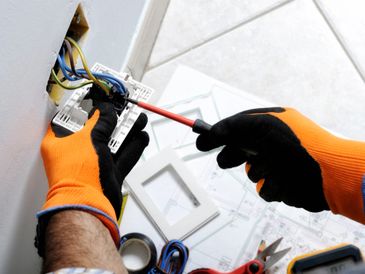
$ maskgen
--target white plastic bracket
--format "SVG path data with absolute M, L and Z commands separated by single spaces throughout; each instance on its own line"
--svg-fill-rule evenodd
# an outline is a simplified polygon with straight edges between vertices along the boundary
M 89 87 L 84 87 L 74 91 L 54 118 L 53 123 L 61 126 L 73 132 L 79 131 L 84 125 L 88 118 L 88 113 L 79 106 L 89 91 Z M 138 106 L 128 103 L 118 118 L 117 124 L 112 134 L 108 145 L 112 153 L 116 153 L 126 137 L 142 110 Z M 129 97 L 136 100 L 147 102 L 151 97 L 154 92 L 154 90 L 131 78 L 132 77 L 125 73 L 119 73 L 100 64 L 96 63 L 91 69 L 93 72 L 108 73 L 116 77 L 121 80 L 129 92 Z

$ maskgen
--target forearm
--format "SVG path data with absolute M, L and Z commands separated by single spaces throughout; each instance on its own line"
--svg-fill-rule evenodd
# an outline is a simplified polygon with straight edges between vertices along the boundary
M 328 147 L 326 155 L 322 156 L 322 159 L 318 161 L 322 167 L 323 187 L 326 198 L 330 208 L 335 213 L 344 215 L 361 223 L 365 223 L 364 204 L 364 197 L 365 185 L 364 181 L 365 169 L 365 143 L 361 142 L 335 138 L 335 141 L 322 145 L 322 149 Z M 316 155 L 321 152 L 315 152 L 314 155 Z
M 299 140 L 303 147 L 315 161 L 319 165 L 322 181 L 322 188 L 327 203 L 332 212 L 343 215 L 359 222 L 365 224 L 365 213 L 364 203 L 365 183 L 364 179 L 365 171 L 365 142 L 355 141 L 338 137 L 325 130 L 317 125 L 312 121 L 293 110 L 287 110 L 287 111 L 273 115 L 286 122 Z M 311 181 L 306 181 L 305 186 L 310 185 Z M 314 172 L 314 169 L 308 169 L 308 172 Z M 313 198 L 314 193 L 309 197 Z
M 45 254 L 43 266 L 43 272 L 45 273 L 68 267 L 76 267 L 95 268 L 112 271 L 115 273 L 128 273 L 123 264 L 109 231 L 100 220 L 89 213 L 77 210 L 65 210 L 57 213 L 51 217 L 47 226 L 45 236 Z

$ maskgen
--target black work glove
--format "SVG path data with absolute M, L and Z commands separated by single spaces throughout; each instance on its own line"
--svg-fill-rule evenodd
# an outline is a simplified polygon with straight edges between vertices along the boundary
M 116 154 L 112 154 L 108 145 L 111 133 L 113 132 L 117 122 L 117 118 L 116 113 L 112 104 L 103 102 L 98 104 L 88 116 L 92 116 L 94 111 L 98 109 L 102 112 L 98 122 L 95 126 L 91 133 L 92 141 L 98 155 L 100 172 L 99 177 L 103 188 L 104 194 L 109 200 L 114 208 L 116 213 L 116 216 L 119 217 L 121 212 L 122 198 L 121 188 L 125 178 L 138 161 L 149 142 L 149 135 L 143 130 L 148 121 L 147 115 L 142 112 L 136 121 Z
M 224 119 L 213 126 L 210 132 L 201 134 L 196 141 L 197 148 L 202 151 L 208 151 L 217 147 L 224 146 L 217 158 L 218 165 L 222 168 L 232 168 L 247 162 L 246 169 L 249 179 L 257 184 L 257 190 L 260 196 L 267 201 L 282 201 L 288 205 L 303 208 L 313 212 L 317 212 L 329 209 L 323 190 L 323 183 L 320 164 L 324 163 L 325 154 L 317 152 L 331 135 L 293 109 L 275 108 L 263 108 L 245 111 Z M 255 152 L 256 155 L 246 153 L 243 149 Z

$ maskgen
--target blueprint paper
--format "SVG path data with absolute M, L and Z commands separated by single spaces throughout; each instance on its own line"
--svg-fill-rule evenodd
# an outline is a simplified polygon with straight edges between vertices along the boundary
M 152 199 L 155 203 L 158 209 L 162 212 L 166 219 L 169 225 L 174 225 L 186 216 L 190 214 L 193 209 L 200 205 L 199 204 L 195 204 L 190 197 L 193 194 L 187 191 L 183 185 L 184 183 L 175 170 L 169 168 L 165 169 L 157 176 L 153 176 L 148 182 L 144 184 L 145 189 L 147 193 Z M 165 191 L 161 191 L 162 188 Z M 179 205 L 178 207 L 175 205 Z
M 169 148 L 160 152 L 142 166 L 136 167 L 130 172 L 126 178 L 126 183 L 130 192 L 155 226 L 166 241 L 175 239 L 182 240 L 186 238 L 219 215 L 219 210 L 207 193 L 196 181 L 195 177 L 173 149 Z
M 147 158 L 153 156 L 159 151 L 167 147 L 171 147 L 175 149 L 180 156 L 187 156 L 196 153 L 195 144 L 196 134 L 192 132 L 191 128 L 156 114 L 149 113 L 149 122 L 146 128 L 151 138 L 151 144 L 147 149 L 145 155 Z M 201 96 L 198 98 L 189 98 L 173 105 L 164 105 L 163 108 L 171 112 L 179 114 L 191 119 L 202 119 L 209 123 L 214 123 L 219 120 L 218 113 L 213 96 L 210 93 L 205 96 Z
M 190 249 L 190 258 L 186 269 L 186 273 L 196 268 L 203 267 L 213 268 L 222 271 L 230 271 L 251 259 L 255 257 L 260 240 L 265 240 L 268 244 L 280 237 L 284 237 L 279 249 L 290 247 L 293 249 L 282 260 L 271 268 L 269 273 L 286 273 L 286 268 L 291 259 L 298 255 L 318 249 L 346 242 L 354 244 L 361 249 L 365 250 L 365 227 L 344 217 L 327 212 L 319 213 L 310 213 L 304 210 L 289 207 L 282 203 L 267 203 L 257 195 L 254 184 L 250 182 L 245 174 L 243 166 L 228 170 L 221 170 L 216 163 L 216 157 L 219 151 L 214 151 L 207 153 L 200 152 L 195 148 L 194 135 L 180 127 L 178 131 L 168 120 L 153 116 L 152 121 L 158 120 L 163 126 L 158 129 L 152 122 L 147 129 L 151 140 L 143 159 L 146 161 L 164 147 L 169 146 L 174 148 L 194 175 L 199 183 L 209 194 L 220 210 L 220 215 L 215 219 L 188 238 L 184 242 Z M 273 104 L 227 85 L 187 67 L 181 66 L 175 72 L 161 98 L 158 105 L 179 113 L 188 113 L 190 118 L 201 118 L 212 123 L 241 111 L 248 109 L 273 106 Z M 151 237 L 159 250 L 165 244 L 154 227 L 149 222 L 133 200 L 129 198 L 120 229 L 122 234 L 130 232 L 141 232 Z M 171 196 L 169 206 L 173 200 Z

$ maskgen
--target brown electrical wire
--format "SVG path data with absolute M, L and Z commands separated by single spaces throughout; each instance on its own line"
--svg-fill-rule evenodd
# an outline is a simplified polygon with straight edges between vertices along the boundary
M 74 74 L 79 77 L 82 77 L 82 75 L 79 75 L 76 70 L 72 52 L 72 47 L 69 41 L 65 39 L 64 42 L 65 45 L 67 50 L 66 51 L 69 58 L 71 69 Z

